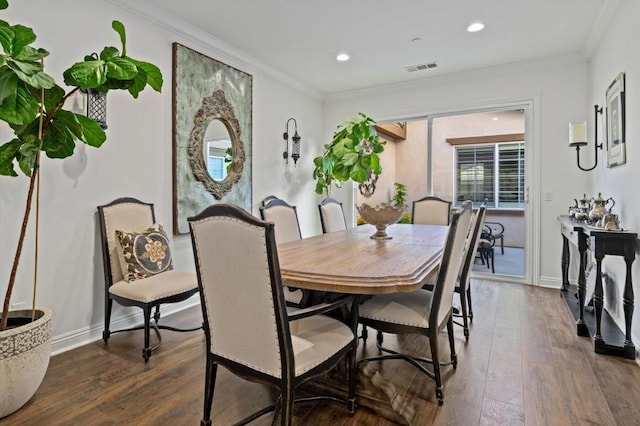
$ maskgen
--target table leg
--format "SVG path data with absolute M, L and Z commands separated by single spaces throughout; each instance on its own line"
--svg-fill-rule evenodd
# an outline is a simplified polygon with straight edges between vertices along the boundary
M 590 336 L 587 325 L 584 320 L 584 307 L 586 288 L 586 277 L 585 273 L 586 265 L 586 258 L 587 254 L 586 247 L 582 247 L 580 243 L 579 252 L 580 260 L 578 280 L 578 293 L 579 313 L 579 317 L 577 321 L 577 334 L 580 336 Z
M 596 329 L 594 337 L 595 344 L 597 349 L 598 346 L 603 340 L 601 333 L 601 326 L 602 312 L 604 303 L 604 299 L 602 279 L 602 257 L 596 257 L 596 274 L 594 291 L 593 302 L 594 309 L 596 320 Z
M 568 238 L 562 235 L 563 240 L 562 251 L 561 263 L 562 279 L 562 286 L 561 291 L 567 291 L 569 287 L 568 273 L 570 262 L 570 255 L 569 242 Z
M 625 257 L 626 269 L 626 277 L 623 298 L 623 305 L 625 320 L 625 342 L 624 340 L 625 352 L 630 351 L 635 358 L 635 348 L 633 342 L 632 343 L 631 330 L 632 320 L 634 308 L 634 296 L 631 271 L 634 258 L 629 258 Z

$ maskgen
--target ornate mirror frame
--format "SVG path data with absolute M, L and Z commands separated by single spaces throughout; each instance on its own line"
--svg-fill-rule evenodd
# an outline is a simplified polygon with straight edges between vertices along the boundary
M 232 106 L 227 100 L 223 90 L 217 89 L 212 96 L 203 98 L 201 107 L 194 117 L 194 125 L 189 139 L 188 156 L 193 174 L 216 199 L 220 200 L 231 190 L 233 185 L 240 180 L 245 162 L 245 154 L 244 145 L 241 138 L 241 132 L 239 123 L 235 116 Z M 210 123 L 217 119 L 223 123 L 229 133 L 233 153 L 231 166 L 228 174 L 221 182 L 212 178 L 207 170 L 203 147 L 205 142 L 205 134 Z
M 219 203 L 234 204 L 250 212 L 252 205 L 252 76 L 246 73 L 177 43 L 173 43 L 173 228 L 176 235 L 189 233 L 187 218 L 196 215 L 209 205 Z M 207 129 L 214 120 L 219 120 L 228 132 L 232 150 L 232 161 L 225 179 L 216 180 L 208 172 L 205 151 Z

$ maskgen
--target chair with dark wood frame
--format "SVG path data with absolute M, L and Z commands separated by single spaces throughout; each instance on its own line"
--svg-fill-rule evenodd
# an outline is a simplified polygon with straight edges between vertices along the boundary
M 418 224 L 441 225 L 449 225 L 451 217 L 452 202 L 435 196 L 427 196 L 414 201 L 412 205 L 412 224 Z
M 368 357 L 358 362 L 375 360 L 398 359 L 407 361 L 436 382 L 436 397 L 439 405 L 443 404 L 443 392 L 441 372 L 441 366 L 450 365 L 457 367 L 453 330 L 453 295 L 465 256 L 465 244 L 471 221 L 471 203 L 467 201 L 463 203 L 459 211 L 453 213 L 442 255 L 442 259 L 436 282 L 432 291 L 422 289 L 412 292 L 377 295 L 365 301 L 359 308 L 359 321 L 364 325 L 369 326 L 381 332 L 397 334 L 416 334 L 428 337 L 431 350 L 431 359 L 424 357 L 398 352 L 382 346 L 382 333 L 377 334 L 377 347 L 383 355 Z M 438 342 L 438 333 L 446 324 L 451 354 L 449 362 L 440 362 Z M 432 365 L 433 371 L 428 370 L 424 363 Z
M 203 313 L 206 341 L 206 366 L 203 425 L 210 425 L 217 368 L 220 364 L 237 376 L 248 380 L 273 386 L 280 393 L 275 403 L 251 415 L 237 424 L 245 424 L 270 411 L 276 411 L 272 424 L 291 424 L 293 403 L 323 399 L 346 403 L 350 414 L 355 410 L 355 383 L 354 379 L 357 319 L 357 305 L 353 296 L 344 296 L 335 301 L 291 311 L 286 308 L 276 245 L 274 224 L 257 219 L 238 207 L 227 204 L 211 205 L 196 216 L 188 219 L 190 228 Z M 329 396 L 317 396 L 295 399 L 295 390 L 301 384 L 312 378 L 328 372 L 346 358 L 348 392 L 346 399 Z M 324 314 L 337 308 L 348 309 L 347 324 Z
M 176 270 L 170 270 L 145 278 L 126 283 L 118 258 L 115 230 L 142 231 L 156 222 L 153 204 L 127 197 L 117 199 L 105 205 L 98 206 L 98 211 L 103 259 L 105 283 L 105 298 L 103 339 L 106 344 L 113 333 L 144 329 L 144 340 L 143 357 L 146 364 L 154 351 L 159 348 L 161 341 L 160 329 L 164 329 L 181 332 L 194 331 L 202 328 L 202 326 L 184 329 L 159 324 L 161 305 L 185 301 L 198 291 L 196 273 Z M 110 330 L 110 320 L 114 301 L 123 306 L 135 306 L 143 309 L 144 325 L 125 329 Z M 150 331 L 152 327 L 158 340 L 156 346 L 150 347 Z M 153 321 L 150 314 L 154 308 Z
M 454 291 L 459 294 L 461 306 L 461 316 L 463 320 L 463 324 L 455 323 L 462 326 L 466 340 L 469 338 L 469 322 L 473 320 L 473 311 L 472 307 L 470 285 L 471 273 L 476 255 L 482 230 L 484 225 L 484 221 L 486 213 L 486 206 L 482 205 L 474 214 L 466 244 L 468 245 L 465 249 L 465 255 L 459 279 Z
M 323 233 L 338 231 L 347 229 L 346 219 L 345 218 L 342 203 L 330 197 L 327 197 L 318 205 L 322 229 Z
M 289 241 L 301 239 L 302 237 L 299 224 L 296 207 L 279 198 L 275 197 L 269 199 L 266 204 L 262 205 L 259 209 L 262 220 L 273 222 L 275 226 L 276 243 L 283 243 Z M 304 297 L 308 294 L 304 294 L 302 290 L 288 287 L 285 287 L 285 298 L 290 306 L 296 307 L 305 302 Z

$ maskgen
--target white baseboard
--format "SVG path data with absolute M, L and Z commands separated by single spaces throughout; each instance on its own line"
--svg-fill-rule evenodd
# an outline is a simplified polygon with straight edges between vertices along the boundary
M 105 324 L 101 323 L 82 328 L 52 337 L 52 355 L 56 355 L 96 341 L 102 339 L 102 334 Z M 112 318 L 111 323 L 111 328 L 116 329 L 127 328 L 139 325 L 143 323 L 143 319 L 142 310 L 137 309 L 135 313 L 117 318 Z M 162 306 L 162 316 L 165 317 L 172 314 L 200 304 L 199 297 L 193 297 L 183 302 Z

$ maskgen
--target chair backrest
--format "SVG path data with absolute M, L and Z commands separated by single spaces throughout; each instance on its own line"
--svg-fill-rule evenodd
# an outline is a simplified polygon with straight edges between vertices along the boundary
M 260 213 L 263 220 L 269 221 L 275 223 L 275 233 L 277 242 L 282 243 L 302 238 L 299 225 L 296 207 L 289 204 L 283 200 L 279 199 L 271 200 L 267 205 L 260 207 Z
M 318 205 L 323 233 L 338 231 L 347 229 L 346 221 L 341 203 L 333 198 L 327 197 Z
M 452 205 L 451 201 L 444 200 L 438 197 L 432 196 L 428 196 L 413 202 L 412 213 L 412 223 L 417 224 L 440 225 L 449 225 L 451 218 L 451 209 Z
M 271 201 L 278 199 L 279 198 L 274 195 L 268 195 L 261 200 L 261 205 L 264 206 L 268 205 Z
M 208 350 L 215 355 L 275 377 L 282 378 L 283 371 L 287 372 L 293 361 L 292 348 L 275 241 L 274 224 L 257 219 L 238 207 L 228 204 L 217 204 L 208 207 L 199 214 L 188 219 L 190 228 L 204 319 L 204 325 Z
M 453 213 L 446 240 L 443 252 L 441 264 L 437 280 L 433 292 L 432 304 L 430 312 L 429 327 L 440 327 L 447 318 L 452 309 L 453 295 L 464 257 L 465 240 L 469 231 L 472 213 L 471 202 L 465 201 L 457 212 Z
M 116 249 L 116 243 L 115 230 L 144 230 L 155 223 L 154 205 L 150 203 L 146 203 L 134 198 L 125 197 L 117 199 L 106 205 L 98 206 L 98 216 L 101 234 L 105 282 L 108 287 L 117 282 L 123 280 L 123 275 Z
M 470 226 L 470 230 L 465 245 L 465 255 L 458 284 L 462 289 L 466 290 L 469 285 L 470 277 L 476 254 L 483 228 L 486 214 L 486 206 L 482 205 L 477 211 L 474 211 L 473 217 Z

